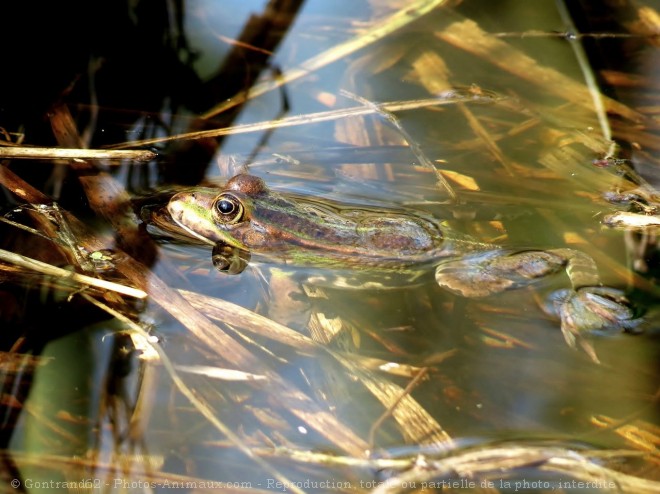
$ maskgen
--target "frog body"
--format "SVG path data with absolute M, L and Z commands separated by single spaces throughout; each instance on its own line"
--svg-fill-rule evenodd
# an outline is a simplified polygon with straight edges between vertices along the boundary
M 168 211 L 173 221 L 190 236 L 214 246 L 214 262 L 219 270 L 234 274 L 241 273 L 251 258 L 276 264 L 315 268 L 313 278 L 322 283 L 344 288 L 387 288 L 424 282 L 432 274 L 440 286 L 456 294 L 467 297 L 480 297 L 525 285 L 564 269 L 573 286 L 555 302 L 555 312 L 560 315 L 566 341 L 574 345 L 576 335 L 586 329 L 616 325 L 625 329 L 637 323 L 621 292 L 602 291 L 595 262 L 583 252 L 566 248 L 547 250 L 514 250 L 483 242 L 452 231 L 433 218 L 416 213 L 370 208 L 351 208 L 270 191 L 260 177 L 241 174 L 231 178 L 223 189 L 203 189 L 175 194 L 168 203 Z M 592 312 L 592 317 L 576 317 L 582 309 Z
M 223 191 L 204 189 L 177 194 L 169 201 L 168 210 L 174 222 L 193 236 L 206 243 L 224 246 L 228 257 L 235 249 L 248 253 L 255 260 L 263 259 L 273 263 L 322 268 L 335 274 L 335 285 L 347 288 L 364 286 L 346 282 L 348 272 L 362 279 L 373 279 L 369 286 L 383 288 L 410 284 L 423 280 L 445 261 L 467 260 L 466 264 L 483 267 L 483 281 L 494 276 L 495 271 L 508 272 L 514 279 L 516 274 L 528 269 L 527 277 L 539 277 L 562 268 L 567 263 L 565 258 L 548 252 L 532 251 L 523 265 L 510 261 L 511 252 L 496 245 L 485 243 L 442 227 L 435 219 L 416 214 L 381 209 L 355 208 L 348 209 L 304 198 L 292 198 L 270 191 L 259 177 L 248 175 L 238 175 L 229 181 Z M 449 280 L 453 279 L 451 263 L 437 271 L 438 282 L 454 291 Z M 492 292 L 476 286 L 472 291 L 464 286 L 455 289 L 468 297 Z M 225 270 L 231 273 L 239 272 L 246 266 L 236 267 L 229 262 Z M 505 263 L 505 259 L 509 259 L 508 265 L 497 269 L 497 265 Z M 502 291 L 494 286 L 493 291 Z

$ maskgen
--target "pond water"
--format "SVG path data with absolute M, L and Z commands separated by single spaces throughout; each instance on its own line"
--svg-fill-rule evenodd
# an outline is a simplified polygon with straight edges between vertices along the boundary
M 160 492 L 173 487 L 189 492 L 659 492 L 657 229 L 607 227 L 604 220 L 614 212 L 657 213 L 658 159 L 658 2 L 606 2 L 596 13 L 589 2 L 369 1 L 195 1 L 170 3 L 120 2 L 106 10 L 80 2 L 43 12 L 46 19 L 24 24 L 31 2 L 11 7 L 6 17 L 17 21 L 2 39 L 22 46 L 8 57 L 11 76 L 0 85 L 0 126 L 6 150 L 22 146 L 154 151 L 150 160 L 7 159 L 2 168 L 3 204 L 0 313 L 3 335 L 3 480 L 22 491 Z M 487 297 L 461 297 L 437 284 L 433 275 L 438 258 L 414 265 L 415 278 L 379 288 L 373 281 L 379 269 L 356 249 L 337 262 L 296 263 L 283 248 L 267 256 L 257 246 L 243 272 L 232 276 L 213 267 L 213 248 L 172 227 L 164 208 L 175 192 L 218 187 L 240 172 L 262 177 L 269 190 L 305 204 L 303 210 L 283 209 L 287 225 L 275 222 L 276 236 L 300 227 L 301 212 L 315 211 L 337 228 L 359 214 L 388 225 L 395 218 L 432 218 L 456 260 L 469 253 L 466 244 L 449 242 L 455 234 L 522 252 L 572 248 L 596 262 L 600 283 L 626 295 L 640 324 L 580 334 L 574 346 L 567 343 L 567 320 L 548 312 L 550 294 L 570 287 L 581 266 Z M 144 297 L 70 278 L 72 271 L 145 291 Z M 335 247 L 337 240 L 319 233 L 310 241 L 323 252 Z M 54 271 L 10 257 L 13 252 L 65 270 Z M 21 44 L 25 35 L 40 39 L 43 53 Z M 406 261 L 406 253 L 393 247 L 390 258 Z M 589 317 L 606 308 L 595 303 L 585 309 Z M 70 19 L 74 11 L 88 20 L 81 27 Z M 330 282 L 339 272 L 351 289 Z M 266 244 L 275 238 L 260 230 Z

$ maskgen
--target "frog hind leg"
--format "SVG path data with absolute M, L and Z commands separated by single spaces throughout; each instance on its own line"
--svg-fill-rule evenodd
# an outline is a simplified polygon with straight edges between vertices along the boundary
M 595 363 L 599 362 L 592 345 L 584 336 L 598 334 L 608 334 L 614 331 L 635 332 L 644 319 L 637 316 L 630 303 L 621 290 L 609 287 L 599 286 L 585 286 L 572 289 L 557 290 L 550 295 L 546 304 L 546 312 L 550 313 L 559 317 L 561 321 L 561 329 L 567 344 L 574 349 L 577 342 Z
M 585 253 L 574 249 L 565 248 L 543 251 L 530 251 L 514 252 L 503 250 L 495 250 L 441 262 L 436 269 L 436 280 L 439 285 L 456 294 L 467 297 L 481 297 L 527 285 L 537 279 L 565 270 L 572 288 L 557 290 L 551 294 L 546 307 L 546 311 L 560 318 L 563 336 L 570 347 L 575 348 L 577 342 L 595 363 L 599 363 L 593 346 L 584 336 L 588 334 L 613 330 L 631 332 L 644 321 L 636 315 L 625 295 L 618 289 L 602 286 L 595 261 Z
M 467 256 L 457 259 L 449 259 L 440 263 L 436 268 L 435 277 L 438 285 L 458 295 L 471 298 L 482 297 L 508 290 L 525 286 L 540 278 L 559 272 L 566 266 L 567 260 L 565 256 L 549 251 L 524 251 L 520 252 L 501 250 L 493 250 Z
M 569 347 L 576 348 L 576 341 L 595 363 L 599 362 L 592 345 L 584 336 L 588 334 L 604 334 L 614 331 L 633 332 L 644 321 L 636 313 L 629 301 L 621 290 L 601 285 L 596 264 L 592 258 L 583 252 L 571 249 L 556 249 L 551 252 L 567 259 L 566 270 L 572 288 L 558 290 L 549 295 L 545 311 L 561 318 L 561 331 Z

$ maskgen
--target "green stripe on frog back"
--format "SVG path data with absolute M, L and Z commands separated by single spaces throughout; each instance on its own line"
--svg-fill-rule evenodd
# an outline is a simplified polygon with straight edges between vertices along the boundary
M 327 255 L 333 252 L 340 254 L 354 254 L 367 257 L 400 259 L 402 255 L 428 259 L 431 252 L 441 248 L 443 241 L 439 225 L 421 218 L 389 212 L 386 215 L 367 210 L 351 210 L 350 217 L 327 205 L 306 201 L 291 202 L 280 197 L 269 196 L 268 200 L 261 201 L 257 197 L 253 202 L 251 220 L 255 227 L 261 228 L 274 236 L 279 240 L 305 249 L 322 250 Z M 343 258 L 344 262 L 351 259 Z

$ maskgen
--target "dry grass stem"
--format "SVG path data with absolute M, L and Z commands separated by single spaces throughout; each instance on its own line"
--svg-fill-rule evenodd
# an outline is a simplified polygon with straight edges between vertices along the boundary
M 427 157 L 422 148 L 418 143 L 406 130 L 392 112 L 384 109 L 382 105 L 379 105 L 359 96 L 353 94 L 347 91 L 342 91 L 343 95 L 361 103 L 368 108 L 372 108 L 377 113 L 383 116 L 389 123 L 395 127 L 404 139 L 413 154 L 417 159 L 421 165 L 433 173 L 436 177 L 438 188 L 446 192 L 449 196 L 452 202 L 456 202 L 458 198 L 456 193 L 449 183 L 429 158 Z
M 204 417 L 222 434 L 238 447 L 238 449 L 254 462 L 281 482 L 290 483 L 288 479 L 270 464 L 252 452 L 249 446 L 229 427 L 219 419 L 219 414 L 200 396 L 185 384 L 167 355 L 158 344 L 152 343 L 152 347 L 158 354 L 160 361 L 177 388 Z M 117 311 L 106 305 L 87 296 L 89 302 L 98 306 L 127 325 L 130 329 L 143 337 L 146 341 L 150 341 L 149 335 L 138 324 L 134 323 Z M 299 494 L 305 493 L 294 485 L 290 490 Z
M 499 488 L 499 481 L 503 479 L 503 472 L 506 472 L 506 480 L 510 479 L 512 488 L 516 480 L 515 471 L 520 468 L 522 474 L 529 477 L 531 468 L 537 468 L 543 472 L 551 472 L 561 477 L 584 482 L 612 484 L 623 492 L 634 492 L 638 494 L 655 494 L 660 491 L 660 483 L 619 472 L 600 464 L 598 452 L 582 451 L 559 447 L 545 446 L 508 445 L 501 446 L 482 447 L 475 451 L 459 452 L 442 459 L 418 458 L 414 467 L 410 470 L 389 479 L 371 492 L 375 494 L 391 494 L 409 492 L 404 486 L 413 483 L 438 482 L 442 480 L 471 479 L 478 485 L 481 480 L 490 480 Z
M 622 251 L 609 250 L 624 234 L 598 231 L 602 224 L 627 231 L 638 243 L 639 262 L 653 262 L 660 200 L 632 166 L 658 164 L 657 97 L 645 94 L 634 108 L 601 94 L 580 42 L 578 33 L 563 5 L 552 11 L 567 33 L 519 32 L 515 42 L 460 14 L 467 3 L 448 0 L 368 1 L 364 12 L 396 12 L 374 20 L 303 12 L 276 12 L 277 40 L 294 21 L 310 21 L 314 27 L 261 46 L 262 29 L 247 26 L 240 40 L 229 40 L 209 21 L 212 41 L 230 43 L 237 49 L 213 76 L 185 79 L 162 87 L 204 89 L 169 95 L 154 108 L 110 107 L 100 84 L 85 86 L 76 81 L 48 111 L 51 134 L 41 142 L 61 147 L 33 147 L 11 142 L 20 130 L 31 142 L 41 138 L 42 125 L 0 131 L 0 160 L 43 160 L 57 171 L 42 185 L 58 202 L 27 183 L 6 166 L 0 166 L 0 184 L 19 199 L 6 198 L 12 208 L 0 225 L 13 234 L 4 250 L 0 252 L 0 310 L 8 310 L 7 327 L 23 316 L 19 290 L 51 310 L 37 295 L 51 296 L 75 330 L 98 322 L 78 319 L 77 307 L 121 326 L 108 359 L 114 368 L 138 361 L 139 373 L 109 375 L 97 417 L 39 410 L 20 394 L 6 394 L 6 408 L 26 414 L 59 440 L 88 447 L 89 456 L 72 457 L 3 452 L 13 468 L 45 466 L 69 479 L 82 472 L 132 475 L 136 480 L 201 482 L 205 479 L 167 473 L 171 452 L 153 456 L 146 448 L 172 447 L 172 458 L 192 472 L 203 451 L 217 478 L 269 476 L 297 494 L 303 494 L 300 477 L 375 478 L 373 494 L 413 492 L 409 485 L 460 479 L 474 479 L 480 492 L 504 492 L 498 481 L 535 475 L 543 479 L 613 483 L 620 492 L 647 494 L 660 492 L 650 467 L 658 466 L 658 428 L 639 417 L 657 403 L 646 383 L 648 349 L 627 341 L 612 351 L 604 342 L 601 368 L 568 350 L 552 315 L 527 310 L 545 304 L 553 283 L 515 295 L 476 300 L 448 294 L 433 279 L 434 270 L 457 265 L 481 269 L 481 259 L 532 242 L 565 261 L 583 250 L 589 261 L 570 263 L 555 286 L 625 285 L 650 298 L 660 293 L 648 271 L 628 267 Z M 284 199 L 271 202 L 266 191 L 230 192 L 247 200 L 231 229 L 256 241 L 249 268 L 240 278 L 213 273 L 221 246 L 211 239 L 194 247 L 170 231 L 174 218 L 164 211 L 171 189 L 132 198 L 130 192 L 166 182 L 198 199 L 201 191 L 183 182 L 215 188 L 223 177 L 247 170 L 273 181 L 272 190 L 316 201 L 301 214 Z M 19 327 L 12 353 L 0 353 L 7 389 L 37 375 L 42 360 L 19 353 L 31 351 L 31 326 Z M 576 442 L 596 434 L 610 450 L 586 450 L 572 440 L 492 442 L 491 438 L 553 430 L 563 439 L 562 427 L 577 431 Z M 632 9 L 639 18 L 628 28 L 639 36 L 626 42 L 655 43 L 660 17 L 653 9 Z M 541 36 L 565 36 L 574 53 L 554 39 L 553 52 L 567 57 L 567 74 L 527 54 L 539 52 Z M 653 79 L 610 71 L 602 74 L 620 92 L 657 86 Z M 224 206 L 216 191 L 213 206 L 191 208 L 195 230 L 218 218 Z M 66 421 L 95 421 L 96 443 L 69 432 Z M 616 404 L 596 387 L 608 371 L 608 385 L 630 384 Z M 167 347 L 143 328 L 153 323 L 176 344 Z M 607 407 L 629 407 L 634 413 L 615 423 Z M 361 257 L 365 239 L 389 255 Z M 76 195 L 58 200 L 65 173 L 81 182 L 61 189 Z M 167 158 L 144 167 L 158 155 L 142 148 L 161 145 Z M 200 64 L 191 51 L 189 61 L 179 60 L 190 76 Z M 24 173 L 36 184 L 46 168 L 41 164 Z M 180 443 L 175 433 L 189 419 L 191 435 Z M 100 93 L 83 104 L 76 100 L 81 88 Z M 264 80 L 280 63 L 293 68 Z M 332 271 L 338 276 L 316 276 L 315 265 Z M 130 381 L 130 399 L 114 390 Z M 261 494 L 259 489 L 241 487 L 234 492 Z M 283 117 L 268 120 L 273 104 Z M 528 35 L 539 45 L 519 47 Z M 342 255 L 323 257 L 328 245 Z M 74 266 L 70 271 L 37 259 Z M 117 143 L 130 135 L 146 139 Z M 556 331 L 534 332 L 553 323 Z M 581 68 L 582 82 L 570 77 Z
M 352 361 L 340 355 L 335 355 L 336 359 L 344 366 L 351 375 L 356 377 L 384 406 L 399 425 L 399 429 L 406 439 L 414 444 L 424 444 L 435 443 L 439 449 L 448 449 L 453 443 L 451 437 L 441 426 L 407 391 L 375 372 L 366 371 Z
M 156 153 L 146 150 L 109 150 L 65 148 L 24 147 L 12 146 L 4 146 L 0 145 L 0 159 L 34 159 L 45 160 L 72 159 L 95 160 L 108 160 L 112 163 L 114 161 L 125 160 L 139 162 L 146 162 L 156 158 Z
M 114 268 L 136 286 L 136 296 L 147 292 L 150 298 L 176 319 L 204 345 L 206 353 L 210 352 L 227 365 L 242 371 L 266 375 L 272 383 L 268 390 L 274 402 L 287 409 L 342 450 L 358 456 L 365 454 L 367 444 L 333 415 L 319 407 L 309 396 L 297 389 L 261 362 L 248 350 L 192 306 L 165 282 L 153 274 L 147 267 L 115 248 Z M 82 176 L 81 180 L 88 179 L 85 188 L 95 201 L 95 208 L 107 214 L 113 223 L 129 237 L 138 224 L 136 219 L 132 221 L 122 216 L 129 204 L 121 199 L 128 196 L 119 183 L 105 173 L 99 176 Z M 35 190 L 3 166 L 0 179 L 11 186 L 10 190 L 21 192 L 21 197 L 30 202 L 49 202 L 48 198 Z M 63 216 L 76 232 L 80 247 L 92 252 L 108 247 L 88 233 L 86 228 L 74 217 L 63 211 Z M 79 140 L 73 133 L 76 129 L 70 125 L 71 120 L 67 110 L 63 108 L 51 117 L 54 130 L 65 143 Z M 30 260 L 22 261 L 22 256 L 10 253 L 9 259 L 16 259 L 20 262 L 27 262 L 27 266 L 39 266 L 53 274 L 74 277 L 81 276 L 65 271 L 52 271 L 52 266 L 44 263 L 34 265 Z M 88 169 L 88 164 L 83 162 L 78 164 L 83 171 Z M 89 284 L 98 282 L 97 278 L 91 278 Z M 106 185 L 111 192 L 106 194 Z
M 194 307 L 199 310 L 203 310 L 209 318 L 223 322 L 245 331 L 289 346 L 302 352 L 315 353 L 323 348 L 311 339 L 289 328 L 245 308 L 227 301 L 184 290 L 179 290 L 180 294 Z
M 640 214 L 621 211 L 617 211 L 617 212 L 606 215 L 602 218 L 602 223 L 609 227 L 619 228 L 621 229 L 633 231 L 645 231 L 660 228 L 660 216 Z
M 142 290 L 92 277 L 73 272 L 18 254 L 4 250 L 0 250 L 0 260 L 36 272 L 51 276 L 57 277 L 63 280 L 71 281 L 83 286 L 92 286 L 104 290 L 111 291 L 139 299 L 143 299 L 147 297 L 147 293 Z
M 511 161 L 505 155 L 496 143 L 496 141 L 481 123 L 465 105 L 459 103 L 458 107 L 473 131 L 486 147 L 493 156 L 503 167 L 509 175 L 513 177 L 517 176 L 516 172 L 513 168 Z
M 361 106 L 301 115 L 297 115 L 276 120 L 239 125 L 224 128 L 192 132 L 160 138 L 156 138 L 117 144 L 109 147 L 115 149 L 139 146 L 148 146 L 172 141 L 201 139 L 256 132 L 337 120 L 352 117 L 379 114 L 378 110 L 372 107 L 361 105 Z M 505 98 L 496 94 L 487 92 L 475 93 L 467 89 L 455 89 L 434 98 L 378 103 L 379 108 L 387 112 L 393 112 L 413 110 L 438 106 L 453 105 L 457 103 L 495 103 Z
M 369 431 L 368 440 L 373 451 L 375 443 L 375 436 L 378 430 L 388 417 L 392 416 L 395 410 L 404 399 L 408 396 L 414 388 L 428 373 L 428 368 L 422 368 L 407 385 L 398 398 L 393 401 L 387 409 L 372 425 Z
M 448 0 L 417 0 L 375 25 L 362 34 L 343 43 L 338 44 L 301 64 L 298 68 L 287 71 L 275 80 L 262 83 L 251 88 L 248 94 L 235 97 L 219 105 L 202 115 L 203 119 L 209 119 L 248 100 L 257 97 L 294 81 L 372 44 L 401 28 L 420 18 L 445 3 Z
M 584 107 L 588 110 L 593 110 L 592 92 L 584 85 L 552 68 L 542 66 L 534 59 L 503 41 L 482 30 L 476 22 L 461 17 L 453 11 L 452 16 L 456 17 L 456 21 L 443 30 L 436 32 L 437 37 L 456 47 L 473 54 L 493 64 L 502 70 L 538 86 L 549 93 Z M 617 113 L 632 121 L 642 121 L 645 117 L 623 104 L 605 96 L 601 97 L 606 110 Z

